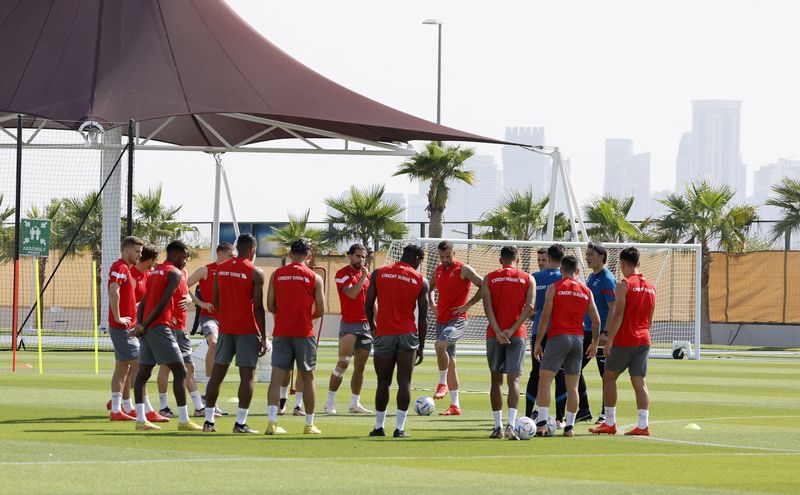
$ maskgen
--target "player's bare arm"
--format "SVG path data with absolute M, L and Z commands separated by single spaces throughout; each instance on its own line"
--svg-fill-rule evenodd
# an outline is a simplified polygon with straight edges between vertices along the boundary
M 627 284 L 624 280 L 617 283 L 615 297 L 616 295 L 616 302 L 613 312 L 607 321 L 608 339 L 604 349 L 604 354 L 608 357 L 611 352 L 613 340 L 620 327 L 625 310 L 627 295 Z
M 417 350 L 417 360 L 415 365 L 421 364 L 423 360 L 423 352 L 427 331 L 428 296 L 430 292 L 427 280 L 423 279 L 422 284 L 422 288 L 417 300 L 418 310 L 418 317 L 417 326 L 419 341 L 419 346 Z
M 262 270 L 256 267 L 253 271 L 252 277 L 253 281 L 253 290 L 252 294 L 253 304 L 253 310 L 260 337 L 259 356 L 263 356 L 267 352 L 271 350 L 271 343 L 266 335 L 264 299 L 263 289 L 264 281 L 264 275 Z
M 152 323 L 163 311 L 166 308 L 179 284 L 181 277 L 180 271 L 176 269 L 171 269 L 168 275 L 168 283 L 161 298 L 151 312 L 144 320 L 135 327 L 133 334 L 137 336 L 145 333 L 147 329 Z M 142 303 L 142 309 L 144 306 Z
M 120 295 L 120 286 L 115 282 L 110 284 L 108 292 L 109 302 L 110 309 L 115 322 L 121 325 L 128 326 L 131 321 L 131 317 L 120 317 L 119 309 Z
M 599 339 L 600 317 L 592 294 L 590 292 L 590 303 L 588 308 L 588 312 L 592 325 L 592 340 L 590 345 L 586 352 L 586 357 L 590 359 L 596 355 Z
M 324 315 L 325 307 L 324 288 L 324 284 L 322 279 L 320 275 L 316 275 L 315 279 L 314 292 L 314 308 L 315 310 L 312 316 L 313 320 L 321 317 Z
M 361 271 L 361 276 L 359 280 L 356 284 L 352 285 L 348 285 L 342 288 L 342 293 L 346 296 L 351 299 L 356 299 L 362 291 L 364 285 L 369 278 L 369 272 L 366 266 L 362 266 Z
M 605 346 L 608 340 L 608 322 L 605 328 L 601 329 L 598 343 L 598 347 L 601 348 Z M 613 315 L 615 304 L 616 306 L 616 301 L 607 301 L 608 311 L 607 315 Z
M 206 266 L 202 266 L 198 268 L 188 277 L 187 282 L 188 287 L 190 288 L 202 280 L 205 280 L 208 274 L 207 268 Z
M 428 290 L 427 300 L 429 308 L 435 313 L 438 311 L 438 306 L 435 300 L 434 302 L 435 278 L 435 274 L 428 279 L 429 292 Z
M 365 301 L 365 313 L 372 333 L 375 335 L 376 329 L 375 320 L 374 322 L 377 296 L 377 270 L 372 272 L 372 277 L 373 282 L 367 290 Z
M 501 344 L 508 344 L 510 341 L 500 328 L 495 315 L 492 305 L 492 298 L 487 284 L 488 276 L 483 279 L 481 290 L 483 294 L 482 298 L 484 310 L 489 323 L 494 331 L 496 340 Z
M 547 289 L 545 296 L 545 301 L 542 310 L 542 316 L 540 320 L 533 352 L 535 358 L 540 361 L 543 355 L 542 345 L 542 341 L 547 332 L 552 312 L 553 301 L 555 290 L 555 285 L 550 285 Z
M 276 301 L 274 287 L 274 272 L 270 277 L 268 285 L 267 298 L 267 309 L 270 313 L 275 314 L 276 310 Z
M 453 309 L 453 316 L 457 316 L 468 312 L 468 310 L 482 299 L 483 295 L 481 288 L 483 283 L 483 280 L 471 266 L 467 265 L 463 265 L 460 272 L 461 279 L 470 280 L 478 289 L 474 295 L 462 306 Z

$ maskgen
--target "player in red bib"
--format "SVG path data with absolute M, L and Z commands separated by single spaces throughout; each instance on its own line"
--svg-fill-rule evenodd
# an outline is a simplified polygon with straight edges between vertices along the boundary
M 625 435 L 649 436 L 649 392 L 645 381 L 650 347 L 650 328 L 655 310 L 656 294 L 655 288 L 644 277 L 639 270 L 639 252 L 635 247 L 629 247 L 620 251 L 620 267 L 625 279 L 617 283 L 616 292 L 616 304 L 608 323 L 608 339 L 604 351 L 606 358 L 605 370 L 603 378 L 605 413 L 605 422 L 588 430 L 597 434 L 616 434 L 616 425 L 617 379 L 627 368 L 635 392 L 638 414 L 638 422 L 636 427 L 626 432 Z
M 121 258 L 112 264 L 109 271 L 108 288 L 109 309 L 108 314 L 109 333 L 115 350 L 116 363 L 111 382 L 111 412 L 109 417 L 110 421 L 132 421 L 133 406 L 130 396 L 130 376 L 135 376 L 138 370 L 139 342 L 135 337 L 128 335 L 128 330 L 136 326 L 136 283 L 130 272 L 130 267 L 139 261 L 145 243 L 137 237 L 126 237 L 121 244 Z M 123 411 L 123 400 L 128 407 Z
M 450 391 L 451 406 L 440 415 L 448 416 L 461 414 L 458 389 L 459 385 L 456 367 L 456 343 L 463 334 L 468 316 L 467 311 L 482 298 L 482 279 L 473 268 L 455 259 L 454 247 L 451 241 L 442 241 L 438 246 L 438 253 L 441 264 L 436 267 L 434 275 L 429 281 L 430 289 L 428 297 L 431 309 L 436 313 L 436 335 L 435 348 L 439 373 L 439 381 L 433 399 L 442 399 Z M 469 291 L 473 285 L 478 288 L 473 297 L 469 299 Z M 438 301 L 433 301 L 434 289 L 438 292 Z
M 254 391 L 254 379 L 258 358 L 270 350 L 271 346 L 266 334 L 263 294 L 264 276 L 263 271 L 252 263 L 256 253 L 256 238 L 246 232 L 238 237 L 236 246 L 237 256 L 217 265 L 212 292 L 213 308 L 219 319 L 219 338 L 210 379 L 207 385 L 204 432 L 216 432 L 214 421 L 217 401 L 221 384 L 235 355 L 240 378 L 238 394 L 238 407 L 233 432 L 239 434 L 258 434 L 246 422 Z
M 367 290 L 370 284 L 369 273 L 365 262 L 367 254 L 366 246 L 355 244 L 348 249 L 349 264 L 335 273 L 335 280 L 341 307 L 341 320 L 339 332 L 339 359 L 330 377 L 328 396 L 324 409 L 326 414 L 336 415 L 335 397 L 352 356 L 355 355 L 354 368 L 350 384 L 352 396 L 348 412 L 358 414 L 371 414 L 372 412 L 361 405 L 360 400 L 364 371 L 372 347 L 373 339 L 364 309 Z
M 544 436 L 549 435 L 547 424 L 549 407 L 551 398 L 550 385 L 559 370 L 563 368 L 567 390 L 566 413 L 566 422 L 563 432 L 564 437 L 573 437 L 575 422 L 579 405 L 578 387 L 584 353 L 584 319 L 588 312 L 591 322 L 592 338 L 585 355 L 589 359 L 595 356 L 598 344 L 600 319 L 590 289 L 576 278 L 578 273 L 578 261 L 575 256 L 569 255 L 562 258 L 560 266 L 562 278 L 548 287 L 545 296 L 545 301 L 534 346 L 533 355 L 541 363 L 537 395 L 537 435 Z M 547 339 L 546 349 L 542 349 L 542 342 L 546 335 Z
M 213 305 L 213 288 L 218 266 L 234 256 L 234 246 L 227 242 L 221 242 L 216 249 L 216 260 L 195 270 L 189 277 L 187 282 L 189 289 L 199 283 L 200 297 L 198 298 L 190 292 L 193 302 L 201 309 L 199 321 L 200 330 L 207 343 L 207 349 L 205 359 L 205 375 L 207 384 L 213 367 L 219 331 L 219 317 Z
M 311 251 L 311 244 L 302 238 L 293 242 L 290 247 L 290 256 L 293 262 L 276 270 L 271 276 L 268 288 L 267 305 L 270 312 L 274 314 L 275 322 L 273 333 L 272 375 L 268 391 L 268 419 L 267 434 L 282 434 L 286 432 L 276 424 L 280 397 L 280 388 L 286 375 L 290 373 L 296 363 L 301 382 L 305 408 L 305 425 L 303 433 L 317 435 L 322 432 L 314 425 L 315 391 L 314 371 L 316 366 L 317 351 L 313 320 L 323 316 L 325 306 L 323 279 L 306 265 Z
M 158 266 L 148 274 L 146 292 L 137 310 L 138 323 L 131 334 L 138 336 L 140 341 L 139 368 L 135 381 L 134 392 L 136 400 L 137 421 L 136 430 L 159 430 L 159 427 L 146 420 L 144 398 L 146 385 L 156 364 L 167 364 L 173 375 L 173 389 L 179 414 L 179 431 L 201 431 L 202 427 L 190 421 L 186 404 L 186 378 L 187 372 L 180 349 L 171 328 L 174 302 L 173 297 L 180 283 L 189 253 L 187 246 L 181 241 L 172 241 L 167 247 L 167 260 Z
M 536 285 L 530 274 L 515 267 L 518 262 L 518 249 L 514 246 L 505 246 L 501 249 L 499 262 L 503 267 L 486 275 L 483 280 L 482 286 L 484 311 L 488 320 L 486 342 L 488 363 L 491 377 L 490 400 L 493 413 L 494 425 L 490 438 L 519 440 L 516 430 L 516 421 L 520 392 L 520 377 L 523 371 L 526 348 L 526 328 L 525 323 L 532 313 L 532 303 Z M 507 375 L 508 391 L 508 422 L 504 432 L 502 428 L 502 395 L 503 375 Z
M 422 362 L 425 339 L 427 331 L 428 283 L 417 270 L 424 257 L 424 252 L 421 247 L 410 244 L 404 247 L 400 261 L 374 270 L 371 277 L 371 284 L 367 292 L 365 310 L 371 330 L 375 336 L 373 361 L 377 377 L 377 385 L 375 398 L 376 424 L 369 436 L 386 436 L 384 427 L 390 387 L 397 366 L 397 409 L 396 422 L 393 438 L 409 437 L 404 428 L 411 396 L 411 380 L 414 367 Z

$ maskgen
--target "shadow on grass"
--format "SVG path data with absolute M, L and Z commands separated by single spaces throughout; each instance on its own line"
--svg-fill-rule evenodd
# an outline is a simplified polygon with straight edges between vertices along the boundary
M 108 420 L 108 416 L 93 416 L 54 417 L 56 418 L 19 418 L 0 421 L 0 425 L 13 424 L 30 424 L 53 423 L 69 424 L 70 423 L 79 423 L 89 421 Z

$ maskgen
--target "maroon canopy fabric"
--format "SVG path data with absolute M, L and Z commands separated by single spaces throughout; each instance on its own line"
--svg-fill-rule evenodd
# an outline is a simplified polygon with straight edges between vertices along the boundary
M 84 120 L 95 120 L 107 125 L 118 125 L 132 118 L 141 123 L 141 136 L 146 136 L 169 116 L 177 118 L 156 136 L 159 141 L 190 146 L 223 146 L 222 142 L 196 120 L 197 114 L 218 130 L 228 143 L 235 144 L 264 129 L 263 124 L 245 122 L 216 114 L 224 112 L 239 112 L 375 141 L 445 140 L 502 143 L 500 141 L 441 126 L 391 108 L 360 95 L 324 77 L 295 60 L 258 33 L 221 0 L 0 0 L 0 60 L 2 64 L 0 83 L 0 113 L 20 113 L 51 121 L 48 126 L 74 128 Z M 253 142 L 294 137 L 280 129 L 261 136 Z M 299 133 L 312 138 L 314 133 Z

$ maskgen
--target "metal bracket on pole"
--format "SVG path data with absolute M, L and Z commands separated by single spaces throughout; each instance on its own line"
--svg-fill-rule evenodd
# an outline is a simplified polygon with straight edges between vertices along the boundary
M 238 238 L 240 234 L 240 230 L 238 224 L 238 222 L 236 217 L 233 203 L 226 172 L 223 166 L 222 169 L 222 176 L 228 201 L 233 224 L 234 232 L 236 237 Z

